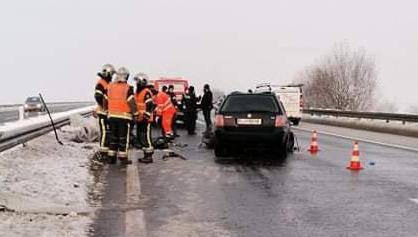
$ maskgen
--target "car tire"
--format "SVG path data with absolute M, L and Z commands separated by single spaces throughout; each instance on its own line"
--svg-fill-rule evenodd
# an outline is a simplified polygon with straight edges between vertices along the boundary
M 280 143 L 279 146 L 275 147 L 274 152 L 274 156 L 278 158 L 279 159 L 286 159 L 287 157 L 288 150 L 289 144 L 289 136 L 287 136 L 287 138 L 283 141 L 285 142 Z
M 293 125 L 298 126 L 300 122 L 301 119 L 299 118 L 295 119 L 292 120 Z
M 287 151 L 291 153 L 295 152 L 294 151 L 295 141 L 294 134 L 293 132 L 289 132 L 288 147 Z
M 228 154 L 227 148 L 223 145 L 217 140 L 215 138 L 214 147 L 214 152 L 216 157 L 221 157 L 219 158 L 226 157 Z

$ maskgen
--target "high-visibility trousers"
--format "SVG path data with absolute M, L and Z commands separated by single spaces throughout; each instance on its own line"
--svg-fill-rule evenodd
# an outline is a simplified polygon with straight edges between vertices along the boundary
M 152 138 L 151 123 L 147 121 L 138 121 L 136 125 L 137 125 L 137 137 L 140 145 L 144 153 L 144 154 L 148 154 L 152 155 L 154 152 L 154 150 L 152 142 Z
M 98 114 L 99 124 L 100 134 L 99 145 L 99 151 L 103 153 L 107 153 L 109 149 L 109 127 L 107 119 L 107 115 L 102 114 Z
M 164 133 L 165 136 L 169 136 L 173 135 L 173 118 L 176 112 L 175 110 L 170 110 L 170 109 L 166 111 L 163 111 L 162 116 L 162 125 Z
M 128 157 L 129 141 L 131 121 L 126 119 L 118 118 L 109 118 L 108 121 L 110 128 L 110 132 L 109 147 L 108 156 L 111 157 L 116 157 L 116 156 L 120 159 L 127 159 Z

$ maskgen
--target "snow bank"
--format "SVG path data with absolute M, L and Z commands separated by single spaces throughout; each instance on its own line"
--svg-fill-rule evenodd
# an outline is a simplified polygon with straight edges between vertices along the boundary
M 3 139 L 35 129 L 40 127 L 45 126 L 50 124 L 50 120 L 48 115 L 40 115 L 42 116 L 32 117 L 27 119 L 6 123 L 0 127 L 0 138 Z M 51 116 L 55 123 L 57 123 L 69 119 L 69 117 L 75 114 L 80 114 L 89 112 L 94 110 L 94 106 L 89 106 L 82 108 L 68 111 L 64 112 L 56 113 L 51 114 Z
M 7 236 L 86 236 L 93 217 L 88 198 L 90 189 L 93 184 L 93 178 L 90 172 L 90 158 L 96 148 L 96 144 L 76 143 L 70 141 L 74 134 L 75 129 L 67 126 L 62 128 L 59 134 L 64 143 L 64 147 L 57 144 L 52 132 L 29 142 L 25 147 L 21 146 L 0 153 L 0 202 L 8 202 L 8 209 L 14 208 L 16 212 L 5 211 L 0 213 L 0 235 Z M 45 214 L 67 212 L 73 210 L 66 215 Z M 75 214 L 81 210 L 82 214 Z
M 404 124 L 400 121 L 391 121 L 387 124 L 385 120 L 359 119 L 360 118 L 352 118 L 327 116 L 320 116 L 304 114 L 302 120 L 306 122 L 320 124 L 358 129 L 373 131 L 378 132 L 395 134 L 399 135 L 404 136 L 418 137 L 418 123 L 412 123 L 408 122 Z

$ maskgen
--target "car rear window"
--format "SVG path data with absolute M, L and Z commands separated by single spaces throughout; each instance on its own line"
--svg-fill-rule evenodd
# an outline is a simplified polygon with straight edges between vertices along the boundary
M 234 95 L 228 97 L 222 107 L 220 112 L 270 112 L 277 113 L 281 114 L 282 113 L 274 97 L 269 95 Z
M 38 97 L 29 97 L 28 99 L 27 97 L 27 102 L 40 102 L 40 98 Z

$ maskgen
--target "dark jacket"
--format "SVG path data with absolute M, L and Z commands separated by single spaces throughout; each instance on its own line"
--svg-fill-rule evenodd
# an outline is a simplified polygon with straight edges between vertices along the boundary
M 197 107 L 198 99 L 195 94 L 194 92 L 192 93 L 187 93 L 183 95 L 183 98 L 182 103 L 184 107 L 185 112 L 194 113 L 198 112 L 197 111 Z
M 211 91 L 209 90 L 204 93 L 204 94 L 201 101 L 201 109 L 204 110 L 211 110 L 213 107 L 213 95 Z

